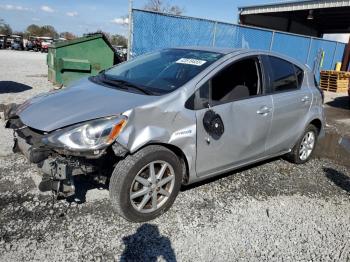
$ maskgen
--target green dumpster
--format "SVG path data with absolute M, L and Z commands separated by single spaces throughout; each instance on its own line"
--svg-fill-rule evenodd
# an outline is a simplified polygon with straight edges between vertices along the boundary
M 89 36 L 78 38 L 70 41 L 58 42 L 49 47 L 47 58 L 48 72 L 48 80 L 57 85 L 62 85 L 67 86 L 71 81 L 79 79 L 83 77 L 97 75 L 101 70 L 106 69 L 114 65 L 115 59 L 115 54 L 113 48 L 107 39 L 103 34 L 95 34 Z

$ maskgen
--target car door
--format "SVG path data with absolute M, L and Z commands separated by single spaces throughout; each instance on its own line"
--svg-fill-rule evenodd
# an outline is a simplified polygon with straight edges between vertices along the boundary
M 224 172 L 235 166 L 254 160 L 263 156 L 265 151 L 265 144 L 272 118 L 272 100 L 271 96 L 265 94 L 263 74 L 259 57 L 244 58 L 224 66 L 219 71 L 206 78 L 200 83 L 200 87 L 195 94 L 196 113 L 197 129 L 197 140 L 196 171 L 198 176 L 204 176 Z
M 267 149 L 267 154 L 274 154 L 291 149 L 299 137 L 301 135 L 306 124 L 306 117 L 312 102 L 312 94 L 308 86 L 307 81 L 303 79 L 303 70 L 295 65 L 287 61 L 277 57 L 269 56 L 265 56 L 263 60 L 266 68 L 269 68 L 270 84 L 270 89 L 273 99 L 273 104 L 274 110 L 271 129 L 266 145 Z

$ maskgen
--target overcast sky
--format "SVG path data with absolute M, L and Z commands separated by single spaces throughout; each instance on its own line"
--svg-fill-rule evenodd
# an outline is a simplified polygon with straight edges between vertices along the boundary
M 58 32 L 69 31 L 77 35 L 82 35 L 83 33 L 101 30 L 112 33 L 127 35 L 127 27 L 122 25 L 123 21 L 120 18 L 128 13 L 128 0 L 31 0 L 0 0 L 0 18 L 4 19 L 16 31 L 24 31 L 27 26 L 34 23 L 40 25 L 53 25 Z M 233 23 L 237 23 L 238 7 L 269 2 L 277 2 L 280 0 L 254 0 L 250 1 L 244 0 L 168 0 L 169 3 L 178 5 L 184 8 L 185 15 L 216 20 Z M 148 0 L 134 0 L 134 8 L 142 8 Z M 348 40 L 348 36 L 337 36 L 336 39 L 345 42 Z

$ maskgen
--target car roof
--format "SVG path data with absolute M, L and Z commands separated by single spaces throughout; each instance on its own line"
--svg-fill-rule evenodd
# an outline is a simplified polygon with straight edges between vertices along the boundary
M 217 53 L 224 54 L 224 55 L 237 52 L 242 52 L 246 50 L 250 50 L 251 49 L 235 48 L 222 48 L 206 46 L 186 46 L 182 47 L 176 47 L 172 49 L 182 49 L 200 51 L 214 52 Z
M 233 54 L 237 55 L 245 53 L 243 54 L 249 55 L 249 53 L 253 54 L 260 53 L 258 54 L 270 55 L 275 56 L 288 61 L 298 66 L 303 68 L 304 70 L 309 68 L 308 66 L 291 57 L 282 54 L 267 50 L 252 49 L 244 48 L 223 48 L 207 46 L 186 46 L 182 47 L 176 47 L 172 49 L 186 49 L 190 50 L 203 51 L 219 53 L 224 55 Z

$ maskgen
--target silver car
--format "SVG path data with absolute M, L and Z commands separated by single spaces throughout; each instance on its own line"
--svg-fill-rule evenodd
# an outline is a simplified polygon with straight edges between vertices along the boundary
M 118 65 L 95 76 L 82 80 L 63 90 L 50 92 L 36 97 L 22 104 L 9 108 L 6 113 L 7 127 L 15 129 L 15 142 L 14 151 L 24 153 L 31 162 L 37 164 L 43 171 L 43 182 L 46 187 L 65 197 L 74 195 L 76 176 L 89 176 L 108 183 L 112 206 L 116 212 L 129 221 L 139 222 L 154 219 L 171 207 L 182 185 L 186 185 L 210 178 L 262 160 L 282 155 L 294 163 L 301 164 L 309 160 L 314 150 L 317 139 L 324 134 L 323 96 L 309 68 L 292 59 L 268 52 L 242 49 L 195 48 L 166 49 L 144 55 Z

